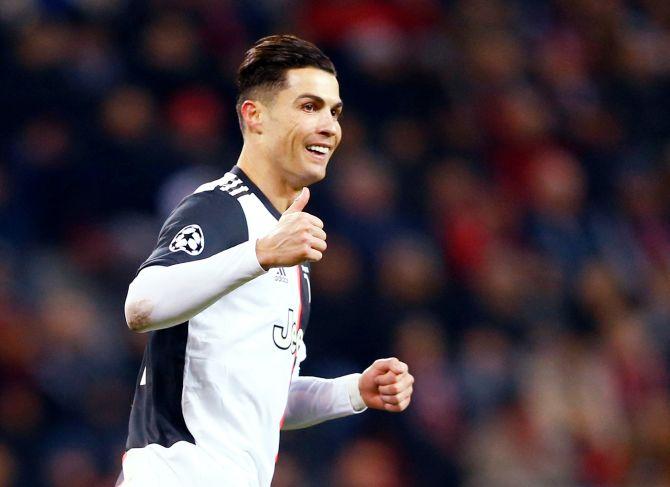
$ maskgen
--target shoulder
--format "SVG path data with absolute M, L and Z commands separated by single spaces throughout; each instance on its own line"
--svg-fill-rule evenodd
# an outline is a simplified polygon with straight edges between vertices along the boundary
M 243 209 L 237 197 L 222 189 L 221 179 L 202 186 L 192 194 L 185 197 L 170 214 L 163 224 L 154 251 L 140 268 L 155 264 L 168 265 L 206 258 L 244 242 L 249 239 L 248 223 Z
M 237 175 L 231 172 L 227 172 L 222 178 L 203 184 L 195 190 L 194 195 L 212 192 L 218 194 L 226 194 L 232 197 L 237 198 L 249 193 L 250 189 Z
M 242 194 L 246 194 L 239 185 L 231 186 L 236 183 L 227 176 L 231 173 L 227 173 L 223 178 L 203 184 L 193 193 L 185 197 L 172 212 L 166 222 L 166 226 L 174 221 L 182 221 L 186 218 L 195 218 L 199 220 L 214 220 L 217 226 L 228 224 L 241 224 L 245 222 L 244 212 L 238 199 Z

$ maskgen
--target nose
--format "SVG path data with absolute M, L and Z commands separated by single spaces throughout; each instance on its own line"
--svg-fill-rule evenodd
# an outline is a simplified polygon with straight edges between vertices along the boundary
M 319 134 L 328 137 L 334 137 L 336 134 L 337 133 L 335 129 L 329 127 L 327 128 L 322 128 L 319 132 Z
M 325 111 L 324 115 L 320 117 L 318 129 L 318 134 L 328 137 L 333 137 L 337 135 L 338 131 L 338 124 L 337 120 L 333 117 L 330 111 Z

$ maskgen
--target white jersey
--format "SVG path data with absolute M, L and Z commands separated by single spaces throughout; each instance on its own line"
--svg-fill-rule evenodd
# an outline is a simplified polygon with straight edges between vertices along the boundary
M 229 249 L 247 247 L 241 254 L 244 268 L 251 267 L 258 275 L 222 297 L 185 323 L 151 333 L 139 374 L 130 418 L 129 433 L 123 471 L 124 485 L 202 485 L 269 486 L 278 449 L 280 431 L 291 381 L 299 364 L 305 357 L 303 337 L 309 314 L 310 290 L 308 265 L 272 269 L 267 273 L 260 267 L 255 255 L 255 241 L 269 232 L 276 224 L 281 215 L 236 165 L 220 179 L 204 185 L 182 201 L 163 225 L 156 248 L 140 269 L 151 265 L 169 266 L 205 258 Z

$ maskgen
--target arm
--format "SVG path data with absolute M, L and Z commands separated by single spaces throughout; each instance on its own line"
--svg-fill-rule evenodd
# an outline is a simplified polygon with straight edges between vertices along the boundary
M 308 427 L 328 420 L 359 413 L 371 408 L 393 412 L 400 412 L 407 408 L 411 400 L 414 378 L 409 372 L 407 365 L 396 358 L 378 359 L 361 374 L 353 374 L 333 379 L 324 379 L 312 377 L 296 377 L 291 384 L 282 429 L 288 430 Z
M 362 412 L 367 408 L 358 391 L 358 383 L 360 374 L 353 374 L 333 379 L 326 379 L 308 376 L 296 378 L 291 382 L 282 430 L 290 430 L 304 428 L 326 421 Z
M 255 242 L 249 241 L 245 216 L 236 200 L 216 191 L 200 193 L 185 199 L 167 220 L 161 231 L 157 246 L 130 286 L 125 304 L 125 316 L 130 329 L 141 332 L 170 327 L 188 320 L 208 307 L 224 295 L 267 271 L 271 267 L 292 266 L 302 262 L 320 260 L 326 245 L 322 222 L 317 218 L 301 211 L 309 200 L 309 192 L 306 188 L 282 216 L 276 226 L 264 237 Z M 191 248 L 186 241 L 193 237 Z
M 266 272 L 257 261 L 254 242 L 248 241 L 204 259 L 167 266 L 152 266 L 142 269 L 129 287 L 125 305 L 125 314 L 128 325 L 132 330 L 141 332 L 170 327 L 188 320 L 215 302 L 222 296 L 232 291 L 246 282 Z

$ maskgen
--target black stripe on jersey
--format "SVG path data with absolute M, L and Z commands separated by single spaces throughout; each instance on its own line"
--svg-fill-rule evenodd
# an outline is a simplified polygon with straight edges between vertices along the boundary
M 281 214 L 278 209 L 275 208 L 266 196 L 262 192 L 248 177 L 239 166 L 235 165 L 229 172 L 235 175 L 242 180 L 243 183 L 250 188 L 252 192 L 256 195 L 270 213 L 277 219 L 281 218 Z
M 309 280 L 310 278 L 310 263 L 306 262 L 299 265 L 300 277 L 301 278 L 300 285 L 301 309 L 302 309 L 301 316 L 301 328 L 305 334 L 309 322 L 311 302 L 311 284 Z
M 130 416 L 127 449 L 144 447 L 151 443 L 169 447 L 177 441 L 196 442 L 186 425 L 181 405 L 182 399 L 185 359 L 189 322 L 172 327 L 151 332 L 138 377 L 135 394 Z M 247 221 L 242 208 L 237 199 L 222 191 L 211 190 L 196 193 L 185 198 L 171 214 L 163 226 L 155 249 L 140 269 L 152 265 L 168 266 L 203 259 L 247 241 L 249 237 Z M 179 231 L 189 224 L 198 224 L 203 231 L 205 243 L 203 251 L 198 256 L 192 256 L 185 252 L 170 251 L 170 243 Z
M 129 432 L 126 449 L 145 447 L 149 444 L 157 444 L 168 448 L 178 441 L 196 442 L 185 424 L 181 403 L 183 386 L 184 363 L 188 333 L 188 321 L 173 327 L 152 332 L 146 348 L 136 386 L 135 398 L 132 406 L 129 424 Z
M 218 190 L 209 190 L 187 196 L 170 215 L 162 227 L 157 244 L 149 258 L 140 266 L 139 270 L 152 265 L 168 266 L 207 258 L 229 248 L 249 240 L 247 221 L 242 208 L 238 200 L 226 192 Z M 170 251 L 170 244 L 176 235 L 187 225 L 199 225 L 204 237 L 204 247 L 201 253 L 194 256 L 182 251 Z

